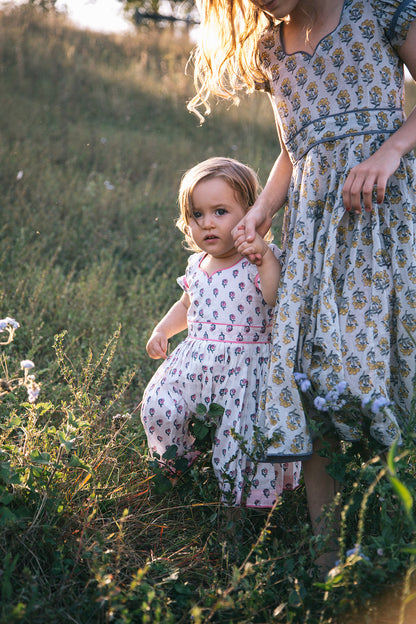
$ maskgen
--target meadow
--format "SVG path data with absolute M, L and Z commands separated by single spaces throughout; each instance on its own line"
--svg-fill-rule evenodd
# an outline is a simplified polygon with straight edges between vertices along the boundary
M 1 191 L 0 254 L 0 316 L 18 320 L 14 341 L 1 347 L 2 385 L 18 377 L 20 360 L 33 360 L 35 379 L 41 386 L 38 401 L 29 403 L 24 386 L 0 393 L 0 623 L 61 624 L 217 623 L 242 624 L 294 623 L 299 624 L 410 624 L 415 618 L 416 522 L 414 511 L 416 456 L 412 439 L 390 453 L 387 463 L 374 453 L 365 462 L 359 448 L 348 446 L 332 463 L 332 470 L 343 484 L 341 562 L 331 580 L 321 582 L 310 572 L 321 542 L 311 534 L 303 486 L 285 494 L 271 512 L 246 509 L 234 523 L 227 518 L 210 465 L 209 450 L 183 475 L 173 489 L 157 487 L 159 475 L 149 459 L 139 415 L 140 396 L 158 363 L 149 359 L 144 348 L 152 327 L 179 295 L 176 277 L 182 274 L 188 257 L 176 226 L 178 184 L 186 169 L 211 155 L 232 156 L 255 167 L 263 184 L 279 149 L 268 99 L 259 93 L 243 99 L 239 108 L 217 104 L 203 126 L 185 108 L 194 91 L 191 73 L 184 70 L 192 45 L 184 32 L 143 28 L 134 36 L 118 37 L 74 30 L 61 17 L 23 7 L 0 12 L 0 187 Z M 408 86 L 407 107 L 416 101 L 416 91 Z M 273 226 L 278 241 L 280 220 Z

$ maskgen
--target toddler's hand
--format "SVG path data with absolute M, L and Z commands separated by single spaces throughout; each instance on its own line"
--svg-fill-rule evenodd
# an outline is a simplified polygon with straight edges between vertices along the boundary
M 248 258 L 254 265 L 260 266 L 263 261 L 263 257 L 267 252 L 269 248 L 267 244 L 261 236 L 257 233 L 255 233 L 254 240 L 251 242 L 245 241 L 241 242 L 238 248 L 239 253 L 244 256 Z
M 167 357 L 166 353 L 168 344 L 168 339 L 164 333 L 160 332 L 153 332 L 146 345 L 146 350 L 150 358 L 155 359 L 159 359 L 161 358 L 166 359 Z

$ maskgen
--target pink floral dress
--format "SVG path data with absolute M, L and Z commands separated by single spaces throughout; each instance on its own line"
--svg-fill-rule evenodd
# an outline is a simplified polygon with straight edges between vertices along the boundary
M 178 283 L 189 296 L 191 303 L 188 312 L 188 335 L 157 370 L 145 391 L 142 403 L 142 420 L 146 433 L 150 450 L 162 456 L 169 446 L 177 445 L 179 455 L 192 455 L 194 439 L 188 430 L 187 421 L 196 411 L 197 405 L 202 403 L 208 408 L 212 402 L 224 407 L 224 413 L 216 431 L 213 453 L 213 467 L 220 484 L 223 500 L 226 504 L 262 507 L 271 507 L 283 489 L 292 489 L 298 485 L 300 467 L 299 463 L 278 464 L 250 462 L 242 447 L 250 453 L 256 433 L 260 384 L 265 374 L 270 350 L 273 310 L 262 298 L 256 266 L 243 259 L 232 266 L 209 275 L 199 266 L 206 254 L 198 253 L 189 257 L 185 276 L 178 278 Z M 277 247 L 272 245 L 273 251 L 279 256 Z

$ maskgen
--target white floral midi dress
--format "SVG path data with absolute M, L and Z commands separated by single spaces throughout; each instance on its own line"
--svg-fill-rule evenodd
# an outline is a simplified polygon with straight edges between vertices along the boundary
M 295 373 L 305 374 L 319 393 L 329 392 L 339 383 L 346 384 L 352 395 L 367 400 L 383 397 L 391 403 L 389 407 L 374 414 L 369 434 L 383 446 L 391 445 L 409 425 L 415 373 L 415 346 L 408 332 L 416 338 L 416 194 L 414 153 L 404 156 L 396 173 L 388 179 L 385 201 L 379 206 L 374 200 L 372 212 L 346 213 L 341 191 L 349 171 L 372 154 L 403 122 L 403 67 L 396 50 L 404 41 L 416 13 L 416 1 L 345 0 L 338 26 L 320 41 L 312 55 L 303 51 L 286 54 L 282 36 L 283 24 L 273 25 L 264 32 L 260 42 L 260 59 L 265 78 L 264 89 L 269 92 L 281 137 L 293 165 L 293 173 L 286 203 L 282 247 L 286 257 L 278 295 L 269 370 L 261 403 L 261 421 L 271 442 L 267 455 L 269 459 L 280 460 L 303 459 L 311 456 L 313 439 L 310 415 L 306 417 Z M 362 435 L 362 429 L 333 412 L 330 418 L 341 439 L 354 441 Z
M 194 440 L 187 427 L 190 416 L 196 413 L 197 404 L 203 403 L 208 410 L 211 403 L 218 403 L 225 410 L 216 432 L 213 451 L 213 467 L 220 484 L 224 504 L 271 507 L 283 490 L 295 488 L 298 484 L 300 465 L 293 463 L 274 466 L 270 463 L 251 463 L 243 451 L 238 436 L 247 444 L 247 450 L 252 451 L 257 420 L 260 382 L 264 377 L 270 350 L 273 309 L 262 299 L 257 268 L 244 259 L 232 266 L 209 275 L 199 267 L 206 254 L 199 253 L 190 255 L 185 275 L 178 279 L 178 283 L 189 296 L 191 303 L 187 313 L 188 335 L 157 370 L 148 385 L 143 396 L 141 417 L 146 433 L 150 450 L 162 456 L 170 445 L 178 446 L 178 455 L 192 457 Z M 270 245 L 279 258 L 280 252 L 275 245 Z

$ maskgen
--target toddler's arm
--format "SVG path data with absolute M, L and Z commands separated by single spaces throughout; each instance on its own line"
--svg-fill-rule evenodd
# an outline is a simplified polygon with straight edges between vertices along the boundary
M 169 338 L 183 331 L 187 326 L 187 313 L 190 303 L 189 297 L 187 293 L 183 293 L 181 299 L 174 304 L 167 313 L 155 327 L 146 345 L 146 350 L 149 356 L 153 359 L 157 359 L 161 358 L 166 359 L 166 353 Z
M 280 263 L 269 246 L 259 234 L 255 233 L 254 241 L 250 242 L 243 242 L 240 247 L 242 255 L 249 256 L 255 256 L 261 259 L 258 265 L 258 271 L 260 279 L 260 286 L 264 300 L 271 306 L 275 306 L 277 291 L 281 273 L 281 267 Z

